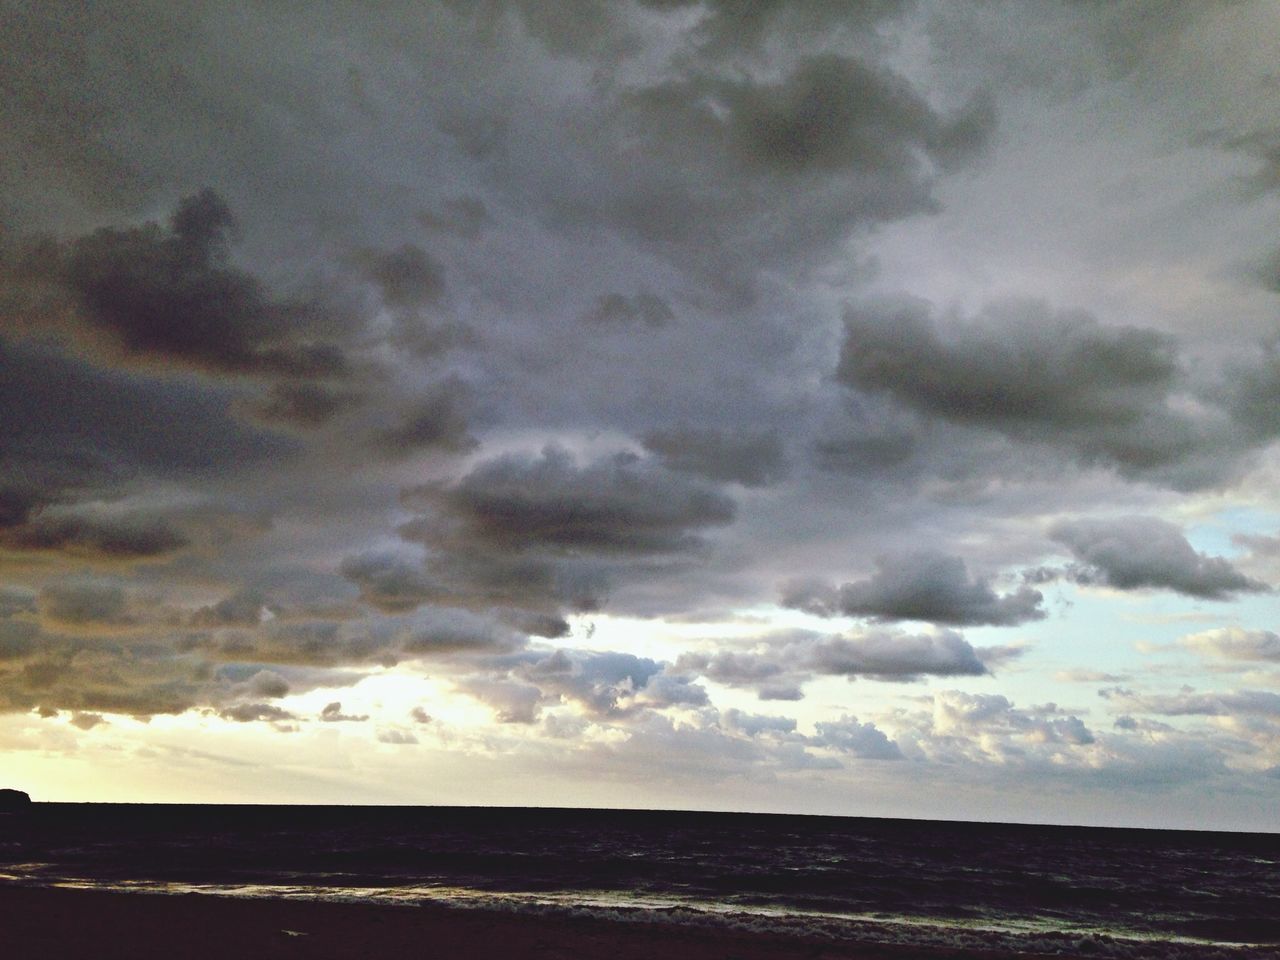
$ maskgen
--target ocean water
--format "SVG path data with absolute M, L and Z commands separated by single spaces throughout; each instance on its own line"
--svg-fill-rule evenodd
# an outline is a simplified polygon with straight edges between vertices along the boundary
M 600 915 L 622 919 L 810 933 L 830 938 L 1100 957 L 1167 958 L 1280 957 L 1280 835 L 1084 828 L 746 814 L 499 808 L 331 807 L 35 804 L 27 813 L 0 816 L 0 884 L 88 886 L 162 893 L 197 892 L 236 896 L 297 897 L 401 903 L 443 902 L 462 907 Z

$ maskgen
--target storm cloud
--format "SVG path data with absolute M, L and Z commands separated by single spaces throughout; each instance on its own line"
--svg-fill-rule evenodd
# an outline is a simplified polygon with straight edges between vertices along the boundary
M 105 228 L 81 238 L 46 268 L 50 278 L 60 281 L 72 295 L 80 317 L 90 329 L 106 334 L 114 344 L 135 357 L 155 357 L 213 370 L 307 377 L 341 377 L 348 372 L 348 363 L 337 344 L 304 335 L 316 305 L 273 301 L 256 278 L 230 265 L 229 254 L 234 218 L 224 199 L 207 189 L 181 201 L 165 228 L 154 223 L 124 230 Z
M 48 785 L 106 779 L 139 799 L 195 800 L 197 786 L 277 803 L 298 779 L 244 776 L 246 769 L 306 770 L 314 800 L 421 803 L 425 769 L 446 774 L 452 803 L 501 803 L 511 782 L 540 804 L 722 806 L 729 791 L 744 808 L 1202 826 L 1267 829 L 1280 763 L 1274 708 L 1278 420 L 1275 17 L 1266 3 L 1181 4 L 1154 18 L 1133 5 L 948 3 L 680 0 L 436 3 L 368 11 L 357 3 L 247 8 L 141 0 L 123 7 L 19 4 L 0 42 L 0 520 L 0 742 L 39 746 L 21 764 Z

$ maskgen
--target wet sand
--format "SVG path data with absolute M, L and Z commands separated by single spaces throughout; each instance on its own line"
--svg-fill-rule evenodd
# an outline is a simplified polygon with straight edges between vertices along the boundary
M 825 939 L 591 918 L 532 916 L 497 911 L 322 902 L 235 899 L 194 894 L 164 895 L 0 886 L 0 955 L 13 960 L 163 960 L 322 958 L 329 960 L 405 960 L 409 958 L 456 958 L 460 960 L 830 960 L 940 960 L 944 957 L 994 960 L 1007 954 L 833 942 Z

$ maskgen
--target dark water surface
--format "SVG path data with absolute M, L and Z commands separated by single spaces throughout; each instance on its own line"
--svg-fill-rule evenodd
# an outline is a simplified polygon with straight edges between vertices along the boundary
M 1110 829 L 743 814 L 493 808 L 330 807 L 36 804 L 26 813 L 0 816 L 0 883 L 89 885 L 141 890 L 414 902 L 433 901 L 516 910 L 553 910 L 762 928 L 787 928 L 884 941 L 1127 957 L 1280 957 L 1280 835 Z

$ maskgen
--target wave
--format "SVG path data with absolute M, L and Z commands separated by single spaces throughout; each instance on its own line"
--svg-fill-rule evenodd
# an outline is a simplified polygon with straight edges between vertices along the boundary
M 575 891 L 571 893 L 509 893 L 440 886 L 365 887 L 304 884 L 196 884 L 153 881 L 111 881 L 70 878 L 30 885 L 167 895 L 198 894 L 225 897 L 363 903 L 412 907 L 431 905 L 454 909 L 479 910 L 632 923 L 651 923 L 731 930 L 742 933 L 900 946 L 1099 958 L 1103 960 L 1280 960 L 1280 949 L 1271 942 L 1242 942 L 1205 936 L 1158 935 L 1140 931 L 1080 927 L 1066 928 L 1031 922 L 992 922 L 786 910 L 774 907 L 744 908 L 737 904 L 702 901 L 670 896 L 638 896 L 609 891 Z

